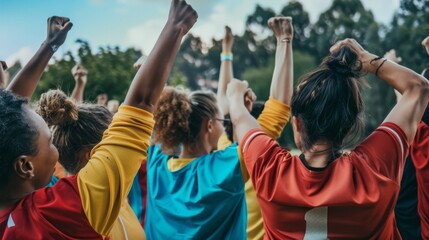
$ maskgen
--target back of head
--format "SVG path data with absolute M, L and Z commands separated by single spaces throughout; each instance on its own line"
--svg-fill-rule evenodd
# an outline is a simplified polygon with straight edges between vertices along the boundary
M 12 164 L 16 158 L 22 155 L 32 155 L 37 153 L 37 139 L 39 135 L 38 131 L 27 115 L 26 111 L 29 111 L 26 106 L 27 100 L 17 97 L 9 91 L 4 90 L 0 90 L 0 170 L 0 185 L 7 183 L 10 175 L 13 171 Z
M 57 147 L 59 154 L 59 161 L 67 171 L 72 174 L 76 174 L 82 167 L 86 165 L 86 161 L 81 153 L 90 151 L 93 147 L 101 141 L 103 133 L 108 127 L 112 119 L 112 114 L 103 106 L 92 104 L 84 104 L 76 105 L 73 100 L 69 98 L 60 90 L 51 90 L 41 95 L 36 111 L 42 116 L 51 128 L 53 140 L 53 144 Z
M 191 146 L 198 141 L 198 136 L 200 132 L 201 126 L 204 120 L 209 119 L 216 118 L 216 115 L 219 111 L 217 105 L 216 97 L 214 93 L 206 91 L 197 91 L 193 92 L 189 95 L 183 91 L 170 87 L 166 87 L 163 92 L 159 100 L 158 105 L 154 113 L 155 125 L 153 135 L 153 143 L 157 144 L 161 144 L 161 150 L 168 154 L 177 153 L 180 145 L 183 144 Z
M 363 127 L 363 122 L 361 116 L 363 109 L 363 103 L 359 88 L 358 83 L 361 78 L 361 71 L 362 64 L 358 59 L 357 55 L 347 47 L 343 47 L 338 51 L 324 58 L 320 66 L 310 73 L 303 77 L 293 93 L 291 107 L 293 116 L 298 117 L 303 124 L 301 144 L 304 149 L 309 149 L 319 140 L 331 142 L 334 152 L 339 150 L 356 138 L 360 137 L 360 132 Z M 351 133 L 352 138 L 346 137 Z

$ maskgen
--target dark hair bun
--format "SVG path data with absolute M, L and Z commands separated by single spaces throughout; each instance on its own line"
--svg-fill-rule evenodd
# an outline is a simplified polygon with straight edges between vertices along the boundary
M 358 57 L 356 53 L 352 51 L 349 47 L 345 46 L 336 52 L 333 52 L 322 61 L 322 65 L 326 65 L 330 70 L 345 77 L 359 78 L 362 74 L 361 70 L 362 68 L 362 64 Z
M 39 101 L 36 111 L 46 122 L 49 126 L 54 125 L 58 125 L 67 124 L 75 122 L 78 118 L 78 110 L 76 105 L 73 100 L 67 97 L 63 91 L 59 90 L 50 90 L 47 92 L 42 94 Z

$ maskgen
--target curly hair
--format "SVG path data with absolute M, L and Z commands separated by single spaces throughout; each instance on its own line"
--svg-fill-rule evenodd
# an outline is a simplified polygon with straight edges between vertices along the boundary
M 362 116 L 363 108 L 363 102 L 358 84 L 361 80 L 362 74 L 361 70 L 362 64 L 358 59 L 357 55 L 347 47 L 343 47 L 339 51 L 328 56 L 323 60 L 319 67 L 312 72 L 304 76 L 296 88 L 293 94 L 291 104 L 292 114 L 303 122 L 302 141 L 302 147 L 305 149 L 310 149 L 316 141 L 321 139 L 330 141 L 333 147 L 333 151 L 336 152 L 349 145 L 355 142 L 363 128 L 363 120 Z
M 214 119 L 219 112 L 217 104 L 216 97 L 214 93 L 207 91 L 195 91 L 188 95 L 184 91 L 170 87 L 166 87 L 163 92 L 160 98 L 156 109 L 154 113 L 155 124 L 152 143 L 156 144 L 160 142 L 162 151 L 168 154 L 177 153 L 181 144 L 192 145 L 196 143 L 198 134 L 200 133 L 201 124 L 207 119 Z
M 75 174 L 87 163 L 79 154 L 80 150 L 85 150 L 89 151 L 97 144 L 101 141 L 104 132 L 108 127 L 112 119 L 112 115 L 105 106 L 84 103 L 76 105 L 74 101 L 66 96 L 61 90 L 51 90 L 42 94 L 37 106 L 36 111 L 48 124 L 52 130 L 53 144 L 57 147 L 59 154 L 59 161 L 68 173 Z
M 36 127 L 28 116 L 28 112 L 30 109 L 26 106 L 28 102 L 27 100 L 16 96 L 9 91 L 4 90 L 0 90 L 0 171 L 0 182 L 2 185 L 7 183 L 10 175 L 13 171 L 13 163 L 16 158 L 22 155 L 32 155 L 37 154 L 38 150 L 37 141 L 39 133 Z

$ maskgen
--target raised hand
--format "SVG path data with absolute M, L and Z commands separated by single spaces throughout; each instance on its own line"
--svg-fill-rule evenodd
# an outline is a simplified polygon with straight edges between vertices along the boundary
M 397 56 L 396 53 L 397 52 L 393 49 L 390 50 L 384 54 L 384 58 L 385 58 L 396 63 L 400 63 L 402 60 L 402 58 Z
M 172 4 L 171 5 L 168 19 L 167 24 L 170 24 L 175 27 L 181 30 L 181 32 L 183 35 L 187 33 L 192 27 L 196 22 L 198 17 L 197 12 L 188 4 L 183 0 L 172 0 Z
M 41 77 L 53 54 L 65 41 L 68 31 L 72 28 L 72 24 L 68 18 L 54 16 L 47 19 L 47 30 L 48 28 L 47 38 L 36 53 L 24 67 L 15 77 L 8 86 L 8 90 L 19 96 L 30 98 L 33 94 Z
M 47 37 L 46 41 L 51 47 L 54 52 L 58 49 L 57 48 L 63 44 L 67 36 L 68 31 L 72 28 L 73 25 L 69 18 L 63 17 L 54 16 L 49 18 L 48 18 L 47 22 L 48 24 L 48 28 Z
M 222 46 L 223 52 L 228 52 L 228 53 L 232 52 L 232 48 L 234 40 L 234 36 L 233 35 L 230 27 L 229 26 L 225 26 L 225 36 L 222 41 Z
M 80 83 L 85 84 L 87 83 L 87 78 L 88 72 L 82 65 L 78 64 L 76 64 L 72 69 L 71 71 L 74 78 L 76 82 L 76 83 Z
M 277 16 L 279 17 L 273 17 L 268 20 L 268 25 L 273 31 L 276 38 L 278 42 L 291 42 L 293 39 L 293 32 L 292 19 L 293 18 L 289 17 Z
M 84 99 L 84 92 L 85 86 L 87 82 L 87 77 L 88 73 L 86 69 L 81 65 L 80 64 L 76 64 L 72 69 L 71 71 L 75 81 L 75 85 L 71 95 L 71 98 L 75 100 L 76 103 L 82 103 Z
M 248 88 L 248 89 L 244 95 L 244 103 L 248 111 L 251 112 L 252 110 L 253 104 L 256 100 L 256 95 L 251 88 Z
M 337 51 L 341 49 L 341 48 L 345 46 L 349 47 L 352 51 L 356 53 L 358 57 L 362 64 L 362 69 L 360 69 L 364 72 L 375 73 L 380 63 L 379 61 L 374 61 L 375 59 L 379 58 L 375 55 L 371 53 L 366 50 L 354 39 L 347 38 L 336 43 L 330 48 L 330 52 L 332 53 Z
M 244 100 L 244 96 L 249 89 L 248 87 L 248 83 L 247 81 L 243 81 L 236 79 L 232 79 L 230 83 L 228 84 L 227 88 L 226 95 L 230 102 L 234 101 L 235 97 L 240 97 L 242 102 Z

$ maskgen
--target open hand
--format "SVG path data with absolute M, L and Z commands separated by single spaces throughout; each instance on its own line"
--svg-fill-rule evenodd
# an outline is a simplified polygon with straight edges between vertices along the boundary
M 188 4 L 183 0 L 172 0 L 168 19 L 167 24 L 171 24 L 172 26 L 181 30 L 182 34 L 186 34 L 192 27 L 196 22 L 198 17 L 198 16 L 195 10 Z
M 48 18 L 47 22 L 48 28 L 47 38 L 46 40 L 51 46 L 56 48 L 62 45 L 64 42 L 67 36 L 68 31 L 71 29 L 73 25 L 69 18 L 63 17 L 54 16 L 49 18 Z
M 280 16 L 276 17 L 273 17 L 268 20 L 268 25 L 273 31 L 276 38 L 278 42 L 291 42 L 293 39 L 293 34 L 292 17 L 287 17 Z

